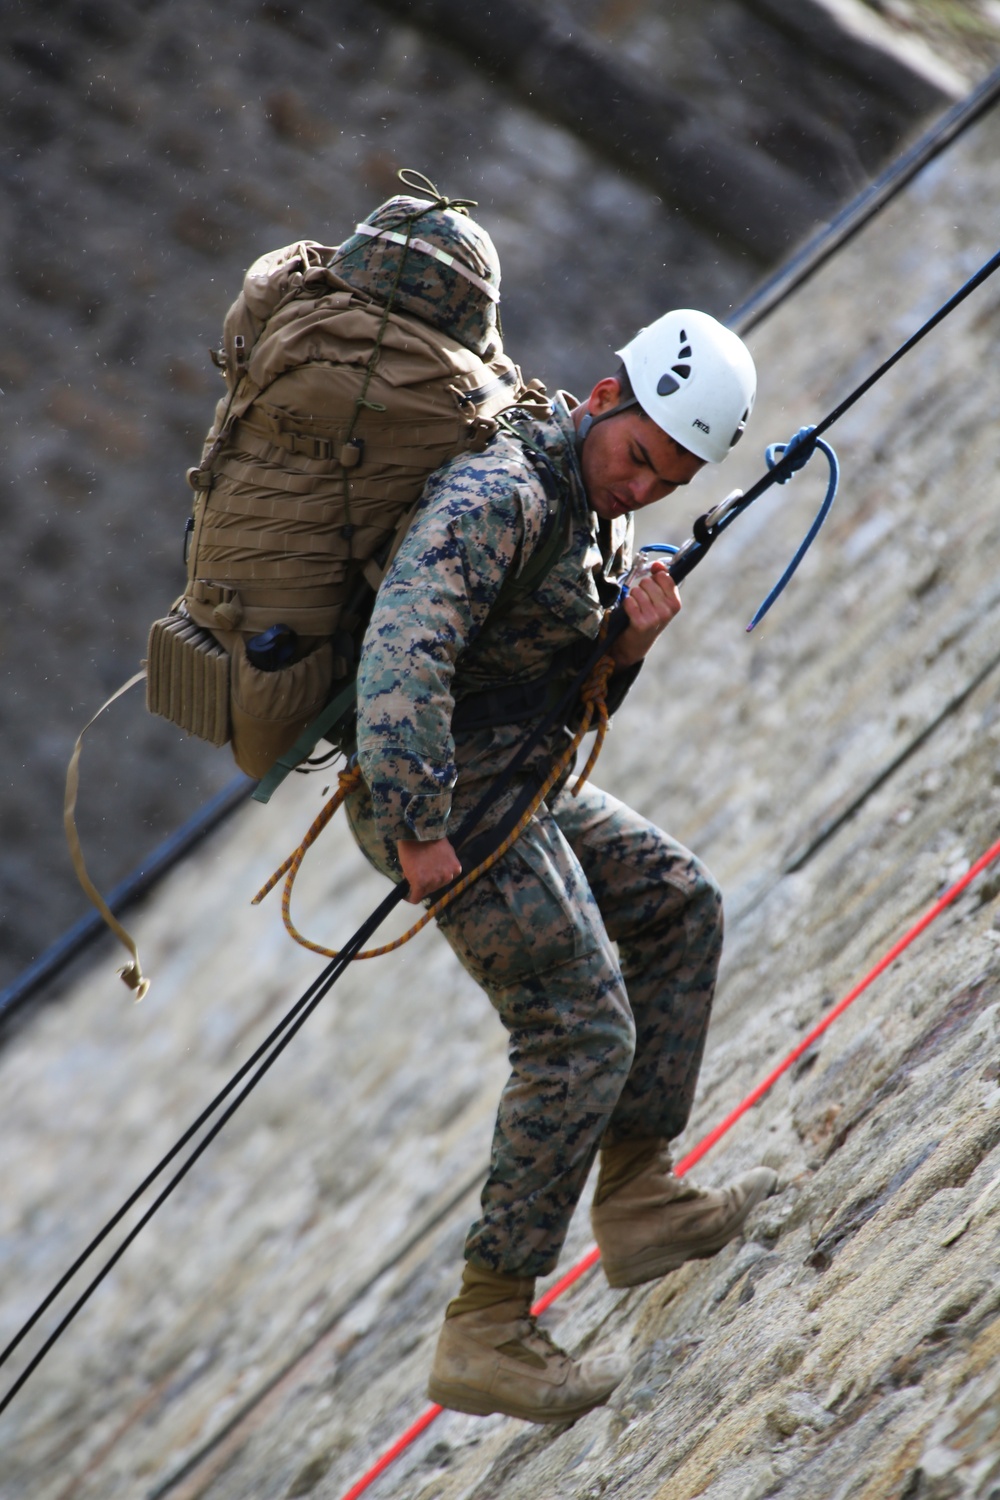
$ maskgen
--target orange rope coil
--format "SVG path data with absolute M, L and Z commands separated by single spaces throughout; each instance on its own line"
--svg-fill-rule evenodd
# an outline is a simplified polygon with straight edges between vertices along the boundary
M 512 830 L 492 853 L 430 906 L 422 918 L 401 936 L 387 944 L 355 954 L 355 960 L 370 959 L 387 954 L 401 947 L 467 890 L 508 852 L 528 825 L 542 803 L 571 763 L 580 745 L 596 718 L 597 730 L 595 742 L 584 768 L 574 783 L 570 794 L 576 796 L 591 774 L 605 742 L 609 718 L 606 703 L 607 684 L 615 668 L 613 658 L 606 654 L 600 658 L 581 687 L 580 696 L 584 713 L 569 745 L 555 761 L 545 781 Z M 341 771 L 336 792 L 317 816 L 299 846 L 269 879 L 253 898 L 252 904 L 259 904 L 282 877 L 286 876 L 282 899 L 282 914 L 285 927 L 291 937 L 301 946 L 330 959 L 340 956 L 338 952 L 314 943 L 299 932 L 291 918 L 290 905 L 294 882 L 307 852 L 347 797 L 363 780 L 359 765 Z

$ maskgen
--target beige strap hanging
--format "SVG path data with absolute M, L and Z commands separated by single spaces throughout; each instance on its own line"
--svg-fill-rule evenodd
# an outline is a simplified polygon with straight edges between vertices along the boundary
M 135 992 L 136 1002 L 141 1001 L 149 988 L 149 979 L 143 976 L 137 947 L 132 937 L 114 915 L 91 880 L 86 868 L 75 820 L 75 813 L 79 783 L 79 763 L 84 735 L 100 715 L 120 697 L 147 676 L 145 667 L 121 686 L 90 719 L 77 738 L 67 771 L 64 807 L 64 823 L 70 855 L 79 883 L 108 926 L 132 956 L 132 961 L 118 971 L 124 983 Z

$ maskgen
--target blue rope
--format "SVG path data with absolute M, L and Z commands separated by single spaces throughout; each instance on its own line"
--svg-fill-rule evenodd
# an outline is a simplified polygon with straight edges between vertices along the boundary
M 833 504 L 839 483 L 839 463 L 834 449 L 823 440 L 814 436 L 817 428 L 805 425 L 785 444 L 772 444 L 766 449 L 765 456 L 769 471 L 783 461 L 783 472 L 769 483 L 786 484 L 806 465 L 818 449 L 827 457 L 830 471 L 826 495 L 809 531 L 782 575 L 754 615 L 747 628 L 748 633 L 763 619 L 789 582 L 821 528 Z M 716 524 L 716 534 L 722 533 L 742 512 L 747 501 L 745 497 Z M 641 553 L 659 553 L 676 554 L 679 548 L 665 544 L 647 544 L 640 548 Z M 736 490 L 731 499 L 738 499 L 742 493 Z M 622 592 L 622 599 L 629 593 L 626 586 Z
M 782 484 L 788 483 L 808 462 L 817 449 L 823 452 L 829 463 L 829 478 L 825 498 L 808 532 L 783 574 L 756 612 L 747 627 L 748 634 L 762 620 L 790 581 L 822 526 L 833 504 L 839 483 L 839 463 L 833 448 L 823 440 L 813 437 L 816 428 L 809 426 L 803 428 L 786 444 L 772 444 L 766 450 L 765 457 L 769 469 L 773 469 L 782 456 L 791 461 L 789 472 L 775 482 Z

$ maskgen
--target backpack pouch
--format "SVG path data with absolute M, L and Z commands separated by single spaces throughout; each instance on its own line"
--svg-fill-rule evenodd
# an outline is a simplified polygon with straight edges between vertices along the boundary
M 236 645 L 231 660 L 231 719 L 232 749 L 237 765 L 251 778 L 260 779 L 278 758 L 295 743 L 301 733 L 322 709 L 328 697 L 333 678 L 334 659 L 331 641 L 325 641 L 301 660 L 289 666 L 272 671 L 262 671 L 250 662 L 241 641 Z
M 147 650 L 147 706 L 150 712 L 160 715 L 187 732 L 219 747 L 230 739 L 230 657 L 210 632 L 195 624 L 186 613 L 176 612 L 152 623 Z

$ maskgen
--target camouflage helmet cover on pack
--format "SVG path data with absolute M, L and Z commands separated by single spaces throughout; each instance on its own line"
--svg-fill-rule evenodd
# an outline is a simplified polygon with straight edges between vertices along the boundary
M 387 302 L 391 297 L 394 308 L 421 317 L 484 358 L 500 343 L 497 321 L 500 279 L 499 257 L 488 233 L 465 213 L 422 198 L 399 195 L 382 204 L 359 225 L 356 233 L 339 246 L 330 266 L 344 281 Z

